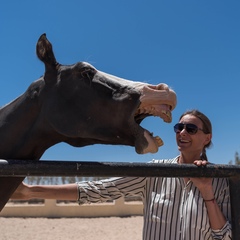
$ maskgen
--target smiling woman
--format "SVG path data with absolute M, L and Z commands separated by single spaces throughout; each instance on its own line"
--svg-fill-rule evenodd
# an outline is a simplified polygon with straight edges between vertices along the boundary
M 13 196 L 14 199 L 32 199 L 36 198 L 70 200 L 77 200 L 80 205 L 86 203 L 100 203 L 115 200 L 121 197 L 137 196 L 142 199 L 144 206 L 143 216 L 144 220 L 143 228 L 142 239 L 147 240 L 166 239 L 173 240 L 178 239 L 193 240 L 197 239 L 202 240 L 217 239 L 232 240 L 231 217 L 231 210 L 228 180 L 223 178 L 200 178 L 192 177 L 188 178 L 170 177 L 137 177 L 119 177 L 104 179 L 97 181 L 88 181 L 62 185 L 33 185 L 21 184 Z M 174 129 L 176 132 L 176 140 L 180 155 L 172 159 L 156 160 L 151 161 L 154 164 L 194 164 L 200 167 L 204 167 L 208 163 L 206 153 L 206 149 L 211 145 L 212 133 L 211 121 L 202 113 L 196 110 L 186 111 L 180 118 L 179 122 Z

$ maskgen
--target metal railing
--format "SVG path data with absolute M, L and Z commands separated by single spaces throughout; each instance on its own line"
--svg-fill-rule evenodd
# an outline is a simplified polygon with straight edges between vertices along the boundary
M 185 164 L 177 165 L 179 164 L 147 163 L 133 163 L 111 162 L 92 162 L 54 161 L 48 161 L 40 160 L 42 161 L 20 160 L 0 160 L 0 176 L 22 177 L 29 176 L 88 176 L 95 177 L 93 176 L 108 177 L 124 176 L 153 177 L 202 177 L 229 178 L 230 186 L 231 209 L 232 219 L 232 224 L 233 240 L 240 240 L 240 210 L 239 206 L 240 198 L 240 167 L 233 165 L 217 165 L 212 164 L 202 167 L 198 167 L 192 164 Z

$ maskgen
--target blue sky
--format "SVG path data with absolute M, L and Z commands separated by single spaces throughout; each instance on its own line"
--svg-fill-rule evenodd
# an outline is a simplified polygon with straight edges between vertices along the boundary
M 65 144 L 59 144 L 47 150 L 41 159 L 50 160 L 64 160 L 130 162 L 146 162 L 152 159 L 172 158 L 178 154 L 173 126 L 177 122 L 181 113 L 188 109 L 196 108 L 203 112 L 211 119 L 213 126 L 213 147 L 207 152 L 210 162 L 225 164 L 234 159 L 235 152 L 240 152 L 240 111 L 239 107 L 240 69 L 240 2 L 236 0 L 229 1 L 217 0 L 174 0 L 170 1 L 154 0 L 124 0 L 120 1 L 104 0 L 90 0 L 86 1 L 74 0 L 10 1 L 0 2 L 0 65 L 1 69 L 0 106 L 5 105 L 26 91 L 27 87 L 44 73 L 44 66 L 37 58 L 35 54 L 35 45 L 40 35 L 46 32 L 48 39 L 52 42 L 56 58 L 61 64 L 70 64 L 80 61 L 86 61 L 92 64 L 99 70 L 128 79 L 156 84 L 163 82 L 168 84 L 176 91 L 178 98 L 178 104 L 173 113 L 173 121 L 170 125 L 157 118 L 150 118 L 144 121 L 142 126 L 160 136 L 164 141 L 164 146 L 155 154 L 137 155 L 133 147 L 97 145 L 78 149 Z

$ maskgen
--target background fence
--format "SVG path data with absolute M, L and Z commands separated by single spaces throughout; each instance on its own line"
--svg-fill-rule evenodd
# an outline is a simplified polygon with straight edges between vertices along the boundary
M 53 218 L 58 217 L 81 217 L 85 218 L 94 217 L 116 217 L 139 216 L 143 214 L 143 204 L 138 201 L 134 201 L 128 202 L 124 201 L 124 198 L 121 198 L 115 201 L 107 203 L 91 204 L 85 204 L 80 206 L 76 203 L 59 203 L 55 200 L 45 200 L 42 204 L 14 203 L 8 203 L 5 207 L 0 214 L 0 217 L 49 217 Z

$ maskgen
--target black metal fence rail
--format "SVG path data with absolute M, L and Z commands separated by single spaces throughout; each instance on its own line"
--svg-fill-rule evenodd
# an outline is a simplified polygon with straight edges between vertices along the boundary
M 67 161 L 47 161 L 43 160 L 39 161 L 25 160 L 0 160 L 0 176 L 12 177 L 27 176 L 87 176 L 114 177 L 118 176 L 161 177 L 208 177 L 229 178 L 230 184 L 230 189 L 232 220 L 233 240 L 240 240 L 240 209 L 239 205 L 240 201 L 240 166 L 230 165 L 220 165 L 210 164 L 204 167 L 198 167 L 192 164 L 182 164 L 180 165 L 176 164 L 154 163 L 136 163 L 114 162 L 89 162 L 81 161 L 83 162 Z

